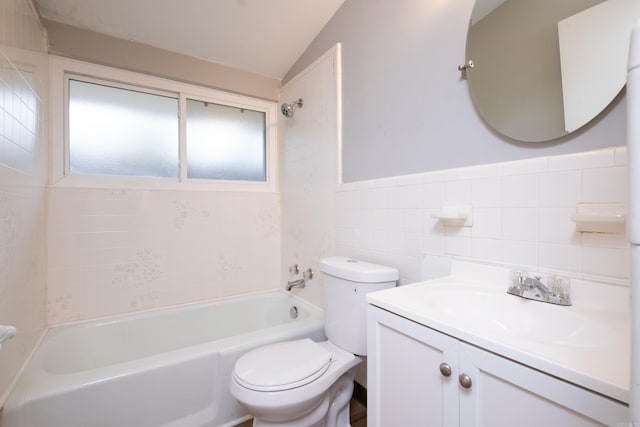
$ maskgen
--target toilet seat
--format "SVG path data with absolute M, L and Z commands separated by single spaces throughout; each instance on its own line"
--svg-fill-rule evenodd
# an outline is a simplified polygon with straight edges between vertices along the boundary
M 324 374 L 330 366 L 332 353 L 322 346 L 309 339 L 283 342 L 262 347 L 249 352 L 238 359 L 233 374 L 235 380 L 242 386 L 255 391 L 281 391 L 303 386 L 315 380 Z

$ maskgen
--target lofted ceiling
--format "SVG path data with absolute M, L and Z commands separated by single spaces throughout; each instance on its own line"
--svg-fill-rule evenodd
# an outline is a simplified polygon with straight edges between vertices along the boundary
M 112 0 L 34 0 L 42 17 L 54 21 L 175 52 L 271 77 L 282 78 L 338 9 L 345 0 Z

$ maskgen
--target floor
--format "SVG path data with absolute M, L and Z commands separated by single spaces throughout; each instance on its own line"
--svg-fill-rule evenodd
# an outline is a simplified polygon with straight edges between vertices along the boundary
M 351 427 L 367 427 L 367 410 L 366 405 L 356 398 L 352 398 L 350 405 L 350 417 Z
M 353 398 L 350 404 L 350 419 L 351 427 L 367 427 L 367 420 L 366 416 L 367 414 L 365 405 L 357 399 Z M 252 419 L 237 425 L 236 427 L 252 427 Z

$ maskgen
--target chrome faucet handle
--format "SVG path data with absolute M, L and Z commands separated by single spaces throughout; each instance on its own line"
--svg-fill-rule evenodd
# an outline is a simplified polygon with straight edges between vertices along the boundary
M 523 291 L 526 280 L 528 277 L 528 273 L 525 271 L 516 269 L 511 271 L 511 282 L 509 286 L 508 293 L 516 295 L 521 295 Z
M 557 275 L 553 275 L 548 277 L 548 286 L 551 292 L 551 297 L 559 300 L 561 305 L 571 305 L 571 298 L 570 279 L 567 277 Z
M 303 277 L 305 280 L 309 280 L 313 279 L 314 275 L 313 269 L 309 268 L 303 272 Z
M 549 276 L 547 279 L 547 286 L 542 280 L 542 276 L 535 276 L 531 277 L 525 272 L 521 270 L 511 270 L 511 279 L 506 293 L 517 296 L 543 302 L 567 306 L 572 305 L 570 294 L 570 279 L 562 276 Z

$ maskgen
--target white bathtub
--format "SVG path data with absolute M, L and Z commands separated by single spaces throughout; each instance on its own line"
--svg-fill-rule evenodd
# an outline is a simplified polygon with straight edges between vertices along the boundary
M 231 426 L 249 418 L 228 392 L 228 382 L 237 357 L 252 349 L 271 342 L 307 337 L 318 341 L 324 339 L 322 311 L 283 291 L 264 293 L 157 311 L 130 315 L 54 328 L 49 331 L 6 402 L 0 424 L 4 427 L 149 427 Z M 290 317 L 291 306 L 296 306 L 299 314 L 295 320 Z

